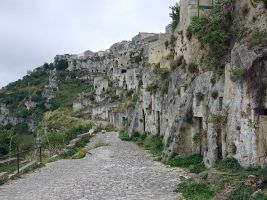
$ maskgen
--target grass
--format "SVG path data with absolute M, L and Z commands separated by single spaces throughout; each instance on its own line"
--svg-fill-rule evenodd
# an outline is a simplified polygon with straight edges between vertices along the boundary
M 194 155 L 193 155 L 183 158 L 179 156 L 177 156 L 165 162 L 165 164 L 170 165 L 172 167 L 177 167 L 188 168 L 191 173 L 199 173 L 205 170 L 205 167 L 203 163 L 203 159 L 201 155 L 197 154 L 196 154 Z
M 176 190 L 176 192 L 182 193 L 182 194 L 186 199 L 195 200 L 206 200 L 210 199 L 214 196 L 215 192 L 214 190 L 210 188 L 207 184 L 199 183 L 197 183 L 191 180 L 187 181 L 187 182 L 180 184 Z
M 237 187 L 234 191 L 231 192 L 229 196 L 229 200 L 247 200 L 245 199 L 250 200 L 251 198 L 252 193 L 253 195 L 253 190 L 251 186 L 246 186 L 248 185 L 241 184 L 241 185 Z
M 136 141 L 136 142 L 139 146 L 143 147 L 155 156 L 160 157 L 162 153 L 163 149 L 163 142 L 162 144 L 163 137 L 157 134 L 158 135 L 154 135 L 146 137 L 143 141 Z

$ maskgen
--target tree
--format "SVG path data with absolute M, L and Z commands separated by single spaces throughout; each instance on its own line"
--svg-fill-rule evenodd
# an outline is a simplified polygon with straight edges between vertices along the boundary
M 58 60 L 57 62 L 56 60 L 55 66 L 57 70 L 64 70 L 68 68 L 68 61 L 66 60 Z
M 14 143 L 12 140 L 12 131 L 10 130 L 5 129 L 2 127 L 0 127 L 0 155 L 4 155 L 8 154 L 12 147 Z
M 176 3 L 175 6 L 170 7 L 171 11 L 172 12 L 168 15 L 171 17 L 172 21 L 170 25 L 171 25 L 172 29 L 173 32 L 177 27 L 180 21 L 180 7 L 178 3 Z

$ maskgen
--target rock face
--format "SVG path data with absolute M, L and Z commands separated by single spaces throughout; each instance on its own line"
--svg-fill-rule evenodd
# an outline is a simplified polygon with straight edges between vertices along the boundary
M 207 167 L 213 166 L 217 160 L 230 156 L 236 157 L 243 166 L 254 166 L 267 164 L 267 125 L 266 70 L 267 50 L 266 43 L 258 43 L 252 47 L 247 39 L 234 42 L 223 67 L 224 71 L 218 73 L 201 62 L 209 49 L 202 46 L 194 34 L 189 38 L 187 28 L 190 24 L 192 16 L 205 16 L 209 14 L 214 2 L 210 0 L 180 0 L 180 22 L 176 30 L 172 33 L 168 30 L 165 34 L 139 33 L 130 41 L 122 41 L 111 46 L 108 50 L 99 52 L 86 51 L 81 55 L 59 55 L 55 57 L 55 61 L 64 60 L 68 62 L 68 71 L 82 71 L 83 75 L 78 79 L 87 79 L 94 87 L 94 94 L 80 93 L 73 104 L 73 110 L 89 118 L 108 121 L 117 127 L 125 129 L 130 136 L 135 132 L 144 133 L 159 134 L 163 136 L 164 147 L 163 158 L 167 159 L 176 154 L 184 156 L 192 154 L 201 154 Z M 262 30 L 266 35 L 266 10 L 261 2 L 253 4 L 239 0 L 236 0 L 234 5 L 237 22 L 252 30 Z M 51 71 L 49 77 L 49 83 L 43 91 L 43 96 L 49 100 L 59 90 L 56 71 Z M 1 115 L 0 122 L 5 123 L 3 116 L 8 115 L 9 111 L 5 104 L 0 106 Z M 32 106 L 28 101 L 28 106 Z
M 69 70 L 86 68 L 93 79 L 95 90 L 96 104 L 83 103 L 86 99 L 80 97 L 79 103 L 74 106 L 75 110 L 82 108 L 91 113 L 92 119 L 99 119 L 106 120 L 118 127 L 126 129 L 130 136 L 135 132 L 158 134 L 164 135 L 164 158 L 167 159 L 175 154 L 186 155 L 198 153 L 203 155 L 205 165 L 209 167 L 213 166 L 217 160 L 230 156 L 237 158 L 243 166 L 262 165 L 266 162 L 267 141 L 266 128 L 266 106 L 260 108 L 249 91 L 253 90 L 245 80 L 241 81 L 233 79 L 233 72 L 237 69 L 249 70 L 258 64 L 265 69 L 259 78 L 264 82 L 264 90 L 266 82 L 266 46 L 250 48 L 247 43 L 236 43 L 231 52 L 229 63 L 225 67 L 224 75 L 222 75 L 214 82 L 215 71 L 204 71 L 200 69 L 199 73 L 192 73 L 189 68 L 200 62 L 201 58 L 205 53 L 205 49 L 202 49 L 197 39 L 194 37 L 189 40 L 186 36 L 186 28 L 190 25 L 192 16 L 207 15 L 212 7 L 213 1 L 207 0 L 197 1 L 193 0 L 187 1 L 181 0 L 180 4 L 181 12 L 180 23 L 176 31 L 172 36 L 169 32 L 165 34 L 140 33 L 131 40 L 115 44 L 107 51 L 95 53 L 87 50 L 82 57 L 70 55 L 61 56 L 69 62 Z M 259 28 L 265 26 L 262 18 L 267 16 L 261 4 L 254 8 L 250 5 L 252 10 L 261 14 L 251 26 Z M 236 1 L 237 13 L 245 5 L 240 1 Z M 110 92 L 114 94 L 113 98 L 118 98 L 112 104 L 106 100 L 112 96 Z M 251 22 L 245 21 L 249 26 Z

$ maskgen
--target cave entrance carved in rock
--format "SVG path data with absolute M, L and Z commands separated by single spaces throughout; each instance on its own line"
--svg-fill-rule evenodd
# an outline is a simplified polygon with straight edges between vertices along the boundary
M 197 144 L 200 145 L 198 146 L 199 150 L 199 152 L 202 156 L 202 148 L 203 132 L 204 132 L 203 129 L 203 118 L 201 117 L 194 117 L 193 121 L 194 125 L 192 126 L 194 126 L 195 134 L 199 136 L 197 136 L 198 138 Z
M 160 134 L 160 127 L 161 129 L 160 124 L 160 119 L 161 121 L 160 116 L 160 111 L 157 111 L 157 134 Z
M 143 123 L 143 131 L 146 132 L 146 120 L 145 113 L 144 109 L 142 109 Z

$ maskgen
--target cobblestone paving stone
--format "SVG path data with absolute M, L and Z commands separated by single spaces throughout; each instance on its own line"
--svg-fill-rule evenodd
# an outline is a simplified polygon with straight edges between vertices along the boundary
M 61 160 L 48 164 L 44 167 L 24 176 L 23 178 L 13 181 L 6 185 L 0 186 L 0 199 L 3 200 L 93 200 L 173 200 L 178 198 L 178 194 L 173 192 L 180 180 L 179 179 L 180 176 L 186 176 L 185 172 L 180 169 L 168 168 L 159 162 L 153 161 L 153 157 L 144 150 L 141 149 L 134 144 L 129 142 L 124 142 L 118 139 L 118 133 L 114 133 L 98 134 L 93 138 L 88 146 L 90 148 L 100 143 L 107 143 L 111 145 L 104 146 L 90 150 L 90 153 L 85 158 L 78 160 Z

